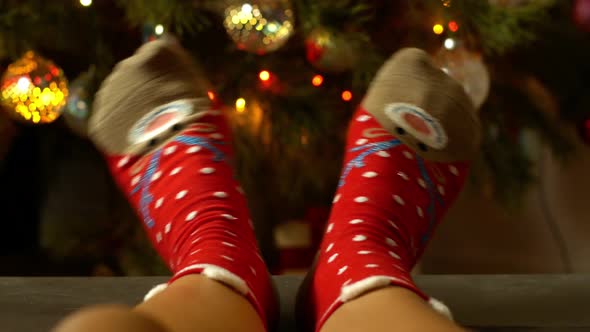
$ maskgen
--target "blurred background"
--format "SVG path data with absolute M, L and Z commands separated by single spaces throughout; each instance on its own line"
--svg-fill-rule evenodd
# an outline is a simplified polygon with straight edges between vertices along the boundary
M 440 68 L 461 82 L 479 110 L 484 129 L 484 142 L 466 189 L 437 232 L 416 273 L 590 273 L 590 119 L 590 0 L 318 0 L 151 0 L 0 0 L 0 224 L 0 275 L 160 275 L 169 273 L 146 241 L 140 223 L 114 185 L 99 154 L 85 136 L 95 91 L 115 63 L 131 55 L 138 46 L 169 33 L 176 35 L 201 66 L 211 85 L 208 97 L 229 113 L 235 135 L 237 173 L 248 195 L 257 234 L 265 259 L 274 273 L 306 272 L 322 235 L 339 174 L 347 123 L 380 65 L 395 51 L 408 45 L 429 50 Z

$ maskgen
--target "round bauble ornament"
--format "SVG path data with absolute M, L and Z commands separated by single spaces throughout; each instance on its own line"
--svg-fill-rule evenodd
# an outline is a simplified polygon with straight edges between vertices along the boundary
M 49 123 L 55 121 L 62 113 L 69 93 L 67 80 L 64 75 L 63 70 L 58 67 L 51 61 L 45 59 L 30 50 L 21 58 L 8 67 L 0 82 L 0 103 L 5 111 L 12 117 L 19 121 L 35 124 Z
M 291 4 L 288 0 L 255 0 L 250 2 L 240 1 L 234 1 L 226 8 L 225 13 L 224 27 L 231 38 L 235 43 L 239 49 L 258 54 L 263 54 L 275 51 L 284 45 L 294 32 L 294 15 Z
M 93 67 L 70 83 L 70 92 L 63 115 L 66 123 L 74 132 L 81 136 L 86 137 L 87 131 L 88 121 L 91 115 L 93 91 L 93 85 L 95 77 L 95 69 Z
M 575 0 L 572 8 L 573 12 L 572 14 L 574 23 L 582 30 L 586 32 L 590 32 L 590 0 Z
M 490 75 L 480 53 L 470 51 L 460 43 L 454 43 L 453 48 L 443 47 L 434 55 L 434 61 L 439 65 L 442 70 L 462 84 L 465 90 L 472 100 L 475 107 L 480 108 L 487 98 L 490 90 Z

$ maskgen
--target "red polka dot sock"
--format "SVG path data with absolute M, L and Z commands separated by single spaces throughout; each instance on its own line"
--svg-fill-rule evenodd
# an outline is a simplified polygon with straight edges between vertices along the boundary
M 463 186 L 469 166 L 468 162 L 445 162 L 426 159 L 427 151 L 437 144 L 437 135 L 444 135 L 444 130 L 438 121 L 418 106 L 425 102 L 400 103 L 395 100 L 388 100 L 379 106 L 386 109 L 385 113 L 393 113 L 398 127 L 387 131 L 374 114 L 365 110 L 365 105 L 371 105 L 374 88 L 354 115 L 349 128 L 343 169 L 330 216 L 313 273 L 310 277 L 307 293 L 308 313 L 312 315 L 316 331 L 320 329 L 333 312 L 343 304 L 371 291 L 389 286 L 405 287 L 431 303 L 434 308 L 450 317 L 450 313 L 443 304 L 424 294 L 413 282 L 410 272 L 424 251 L 438 223 L 455 200 Z M 413 144 L 415 138 L 420 138 L 420 143 Z
M 173 273 L 169 283 L 189 274 L 200 274 L 223 283 L 247 298 L 266 324 L 274 319 L 275 299 L 269 274 L 259 252 L 243 191 L 235 179 L 230 164 L 232 153 L 230 134 L 224 115 L 210 106 L 207 99 L 197 93 L 199 87 L 189 80 L 181 81 L 184 77 L 175 64 L 184 61 L 177 45 L 166 41 L 156 41 L 144 46 L 129 60 L 118 66 L 110 77 L 106 80 L 97 97 L 91 137 L 106 154 L 111 171 L 119 187 L 123 190 L 142 221 L 143 226 L 156 249 Z M 121 144 L 111 136 L 121 135 L 129 143 Z M 147 298 L 166 287 L 162 284 L 147 294 Z M 147 107 L 136 109 L 146 103 L 145 97 L 155 101 Z M 129 94 L 123 94 L 119 89 L 130 89 Z M 135 79 L 143 80 L 143 84 L 136 85 Z M 118 99 L 121 103 L 113 103 L 112 98 Z

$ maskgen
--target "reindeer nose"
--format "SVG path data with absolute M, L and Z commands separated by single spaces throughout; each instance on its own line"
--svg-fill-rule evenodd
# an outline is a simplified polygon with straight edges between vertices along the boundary
M 407 124 L 408 125 L 418 132 L 429 136 L 432 134 L 432 130 L 430 126 L 420 117 L 414 114 L 410 113 L 406 113 L 404 114 L 403 115 L 403 119 Z
M 146 132 L 150 132 L 159 129 L 163 127 L 169 127 L 173 121 L 176 122 L 177 115 L 173 113 L 165 113 L 161 115 L 152 120 L 151 122 L 147 124 L 146 128 Z

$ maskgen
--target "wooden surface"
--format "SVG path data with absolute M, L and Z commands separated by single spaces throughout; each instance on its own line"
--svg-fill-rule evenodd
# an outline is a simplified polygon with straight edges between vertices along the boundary
M 517 331 L 522 332 L 574 332 L 590 331 L 590 275 L 559 275 L 471 276 L 417 276 L 416 281 L 427 293 L 445 302 L 452 310 L 456 320 L 479 331 L 492 332 Z M 121 278 L 0 278 L 0 332 L 30 332 L 47 331 L 60 318 L 82 306 L 98 303 L 123 303 L 132 305 L 140 301 L 147 290 L 167 279 L 155 277 Z M 281 293 L 282 331 L 295 331 L 291 310 L 294 306 L 294 296 L 301 279 L 295 276 L 284 276 L 275 278 Z

